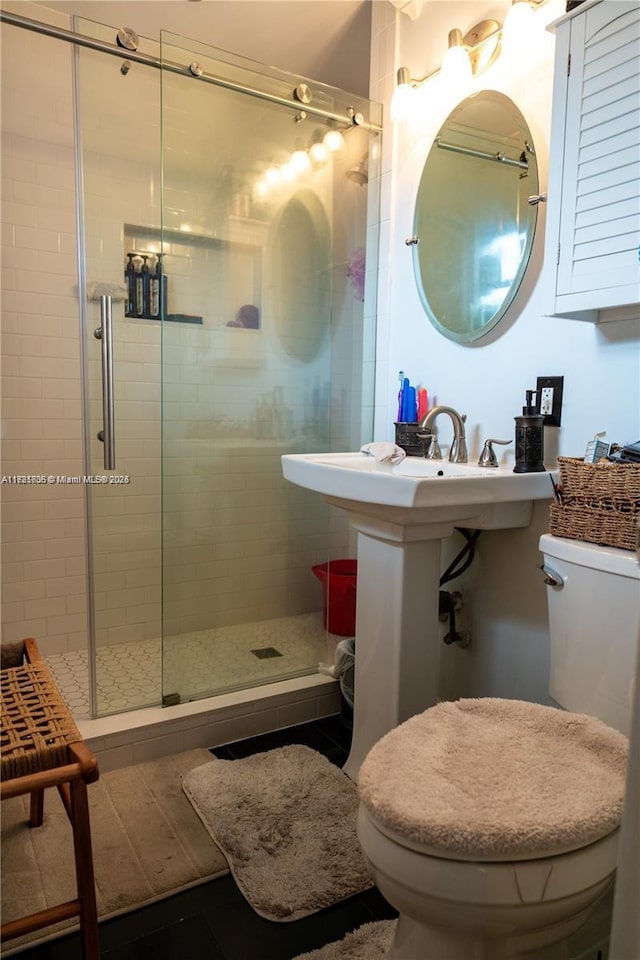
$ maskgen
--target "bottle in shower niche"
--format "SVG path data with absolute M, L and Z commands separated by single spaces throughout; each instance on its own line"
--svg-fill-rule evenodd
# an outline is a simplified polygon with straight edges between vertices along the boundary
M 136 270 L 133 261 L 135 253 L 127 253 L 128 261 L 125 268 L 126 304 L 125 316 L 129 317 L 136 316 Z
M 135 269 L 135 300 L 133 316 L 141 317 L 143 313 L 143 297 L 142 256 L 138 254 L 134 254 L 133 262 Z
M 148 261 L 150 255 L 142 255 L 143 263 L 140 276 L 141 282 L 141 286 L 140 293 L 137 305 L 138 311 L 138 316 L 145 318 L 150 318 L 150 271 Z
M 166 316 L 166 277 L 164 274 L 162 262 L 162 254 L 157 254 L 155 261 L 154 268 L 151 273 L 150 280 L 150 315 L 152 319 L 160 319 Z
M 158 254 L 156 262 L 156 271 L 158 298 L 158 310 L 157 317 L 160 319 L 166 319 L 167 313 L 167 277 L 165 271 L 163 259 L 164 254 Z
M 157 255 L 154 262 L 150 270 L 150 317 L 153 319 L 158 319 L 160 315 L 160 306 L 159 289 L 160 285 L 159 268 L 159 259 Z
M 541 472 L 545 471 L 543 460 L 543 427 L 544 419 L 542 415 L 537 412 L 533 400 L 534 391 L 526 390 L 526 403 L 522 411 L 522 416 L 515 417 L 515 464 L 513 472 L 518 473 Z

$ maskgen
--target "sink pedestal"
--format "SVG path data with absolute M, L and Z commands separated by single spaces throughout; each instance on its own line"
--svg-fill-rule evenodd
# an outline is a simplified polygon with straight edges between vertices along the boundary
M 390 523 L 371 523 L 370 519 L 351 513 L 350 522 L 358 532 L 358 575 L 353 737 L 351 751 L 343 770 L 355 781 L 361 764 L 375 742 L 399 724 L 436 703 L 438 666 L 438 604 L 440 569 L 441 539 L 453 533 L 452 524 L 433 524 L 406 526 Z

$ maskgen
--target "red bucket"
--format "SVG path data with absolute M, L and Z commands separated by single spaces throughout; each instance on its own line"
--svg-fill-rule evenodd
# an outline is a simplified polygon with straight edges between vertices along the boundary
M 331 561 L 312 567 L 312 571 L 321 583 L 323 587 L 323 624 L 328 631 L 337 635 L 355 637 L 356 603 L 357 573 L 357 559 L 344 559 Z

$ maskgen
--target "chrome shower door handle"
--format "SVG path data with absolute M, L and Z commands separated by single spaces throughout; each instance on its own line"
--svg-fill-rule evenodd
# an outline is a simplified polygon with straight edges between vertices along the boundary
M 94 338 L 101 340 L 102 368 L 103 428 L 96 436 L 104 443 L 104 469 L 109 470 L 115 469 L 115 435 L 114 402 L 113 351 L 112 297 L 102 295 L 100 299 L 100 308 L 101 326 L 94 330 Z

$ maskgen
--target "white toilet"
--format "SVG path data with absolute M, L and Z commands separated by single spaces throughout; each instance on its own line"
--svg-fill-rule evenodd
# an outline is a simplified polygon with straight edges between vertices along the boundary
M 485 698 L 441 703 L 392 730 L 372 748 L 360 769 L 358 835 L 371 875 L 384 896 L 400 913 L 389 960 L 567 960 L 569 937 L 584 923 L 592 907 L 613 880 L 624 791 L 631 694 L 640 624 L 640 563 L 634 553 L 545 535 L 540 541 L 548 592 L 551 644 L 550 694 L 563 709 L 516 701 Z

